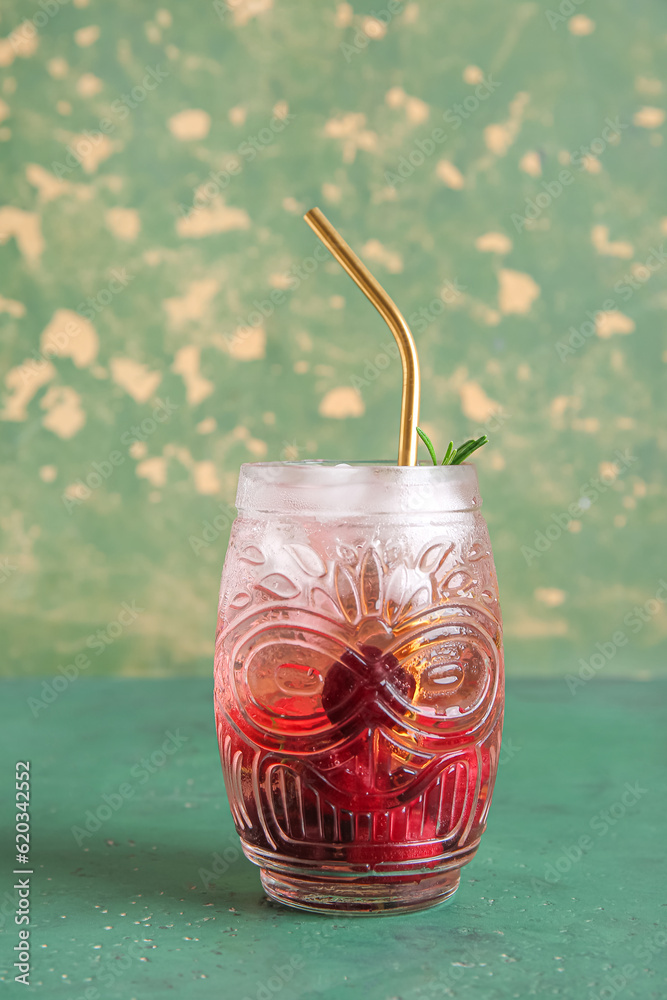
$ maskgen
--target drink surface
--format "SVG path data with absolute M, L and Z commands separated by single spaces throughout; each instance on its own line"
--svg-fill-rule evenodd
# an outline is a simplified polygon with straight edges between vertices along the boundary
M 329 870 L 399 873 L 461 865 L 471 858 L 485 825 L 498 762 L 503 710 L 502 631 L 494 566 L 486 526 L 478 511 L 437 516 L 347 519 L 342 523 L 298 517 L 242 517 L 235 523 L 223 574 L 216 645 L 216 720 L 226 786 L 237 829 L 253 859 L 271 857 L 284 866 L 314 865 Z

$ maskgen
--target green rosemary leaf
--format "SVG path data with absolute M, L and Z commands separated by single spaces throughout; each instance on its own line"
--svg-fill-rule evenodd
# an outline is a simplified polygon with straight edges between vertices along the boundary
M 475 440 L 472 439 L 464 444 L 461 448 L 458 449 L 455 458 L 451 464 L 460 464 L 469 458 L 472 453 L 487 443 L 488 443 L 488 438 L 486 435 L 482 435 L 481 437 Z
M 455 457 L 458 449 L 454 448 L 453 441 L 450 441 L 445 455 L 441 464 L 444 465 L 452 464 Z
M 421 428 L 417 427 L 417 433 L 427 448 L 431 457 L 433 464 L 437 466 L 437 460 L 435 450 L 432 443 L 424 431 L 421 430 Z
M 451 440 L 448 446 L 441 465 L 456 465 L 461 464 L 468 459 L 471 454 L 488 442 L 488 438 L 485 434 L 477 439 L 469 439 L 457 448 L 455 448 Z M 428 449 L 431 459 L 434 465 L 438 465 L 435 449 L 431 441 L 425 433 L 418 426 L 417 433 Z
M 476 443 L 475 439 L 469 439 L 460 445 L 456 450 L 450 461 L 450 464 L 460 464 L 470 452 L 470 450 Z

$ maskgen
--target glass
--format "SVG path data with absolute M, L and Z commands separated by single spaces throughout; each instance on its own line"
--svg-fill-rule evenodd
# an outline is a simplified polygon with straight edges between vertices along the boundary
M 461 866 L 472 860 L 485 826 L 498 764 L 503 712 L 502 626 L 493 558 L 473 465 L 412 467 L 310 463 L 253 463 L 241 467 L 234 523 L 222 575 L 215 657 L 216 724 L 227 794 L 245 855 L 259 866 L 267 895 L 287 905 L 327 912 L 373 913 L 420 909 L 448 899 L 458 888 Z

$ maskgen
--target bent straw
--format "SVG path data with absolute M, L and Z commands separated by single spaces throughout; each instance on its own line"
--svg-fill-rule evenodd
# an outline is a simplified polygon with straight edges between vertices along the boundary
M 402 361 L 403 381 L 398 453 L 398 466 L 413 466 L 417 464 L 417 439 L 416 430 L 419 418 L 420 384 L 419 362 L 415 344 L 410 330 L 403 316 L 393 301 L 320 210 L 316 206 L 303 217 L 319 238 L 378 311 L 389 327 L 397 343 Z

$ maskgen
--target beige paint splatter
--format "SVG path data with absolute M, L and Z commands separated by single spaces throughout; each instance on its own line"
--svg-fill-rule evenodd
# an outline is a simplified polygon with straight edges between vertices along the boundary
M 111 359 L 110 364 L 112 379 L 120 386 L 137 402 L 144 403 L 154 394 L 162 379 L 162 374 L 157 371 L 150 371 L 146 365 L 129 358 L 118 357 Z
M 580 431 L 591 434 L 597 434 L 600 429 L 600 420 L 595 417 L 588 417 L 584 418 L 574 418 L 571 425 L 573 430 Z
M 480 385 L 476 382 L 471 380 L 459 386 L 462 410 L 465 416 L 474 421 L 483 423 L 500 410 L 500 404 L 488 397 Z
M 515 618 L 510 618 L 505 627 L 505 633 L 511 637 L 524 639 L 545 638 L 567 635 L 569 629 L 568 622 L 563 619 L 556 619 L 549 621 L 542 621 L 528 617 L 524 612 L 518 611 Z
M 29 264 L 35 264 L 39 259 L 45 246 L 41 228 L 41 221 L 38 214 L 22 210 L 13 206 L 2 206 L 0 210 L 0 246 L 13 237 L 16 241 L 20 253 Z
M 200 349 L 195 345 L 187 345 L 178 350 L 171 370 L 182 376 L 186 387 L 186 400 L 191 405 L 196 405 L 209 396 L 215 389 L 214 383 L 201 375 L 200 368 Z
M 180 141 L 187 142 L 204 139 L 208 136 L 211 124 L 211 115 L 203 109 L 186 109 L 172 116 L 167 123 L 170 131 L 174 137 Z
M 372 192 L 371 201 L 372 205 L 381 204 L 388 201 L 398 201 L 398 193 L 396 188 L 389 186 L 381 188 L 377 188 Z
M 598 471 L 601 476 L 614 482 L 618 478 L 619 468 L 614 462 L 607 461 L 599 462 Z
M 0 514 L 0 527 L 4 536 L 6 547 L 3 554 L 6 558 L 9 550 L 11 554 L 8 559 L 3 560 L 5 573 L 8 568 L 7 561 L 13 564 L 13 568 L 24 574 L 32 574 L 39 571 L 40 566 L 34 552 L 34 546 L 36 539 L 40 537 L 43 528 L 38 524 L 27 525 L 27 516 L 19 506 L 12 509 L 8 504 L 2 504 L 7 513 Z
M 56 369 L 49 361 L 40 362 L 30 359 L 21 364 L 9 370 L 5 377 L 5 382 L 8 392 L 3 410 L 0 414 L 0 419 L 15 422 L 27 420 L 28 416 L 27 408 L 29 403 L 40 388 L 56 376 Z
M 233 16 L 234 24 L 238 26 L 243 26 L 248 23 L 251 19 L 258 17 L 273 8 L 273 0 L 237 0 L 228 6 L 233 6 Z
M 294 214 L 302 215 L 305 211 L 305 206 L 294 198 L 290 196 L 288 196 L 282 199 L 282 206 L 285 210 Z
M 636 78 L 635 83 L 635 88 L 637 92 L 647 96 L 659 96 L 663 91 L 663 82 L 656 78 L 650 78 L 641 76 Z
M 564 603 L 567 597 L 567 593 L 561 589 L 553 587 L 541 587 L 535 589 L 534 593 L 535 599 L 549 607 L 557 607 Z
M 40 341 L 41 350 L 45 356 L 60 357 L 70 357 L 76 366 L 80 368 L 90 365 L 97 356 L 99 345 L 98 337 L 94 327 L 88 319 L 69 309 L 58 309 L 53 315 L 49 323 L 42 333 Z
M 178 218 L 176 222 L 176 230 L 179 236 L 191 238 L 200 238 L 210 235 L 233 230 L 242 230 L 249 229 L 251 224 L 250 219 L 245 209 L 227 206 L 221 198 L 215 197 L 209 206 L 203 206 L 195 210 L 188 215 Z
M 609 227 L 600 224 L 594 226 L 591 231 L 591 243 L 600 255 L 610 256 L 627 259 L 632 258 L 635 249 L 631 243 L 624 241 L 609 242 Z
M 323 183 L 321 188 L 323 196 L 329 201 L 333 203 L 338 203 L 341 201 L 343 192 L 339 185 L 331 183 Z
M 105 213 L 105 222 L 107 227 L 117 238 L 127 242 L 133 242 L 137 237 L 141 228 L 140 218 L 138 213 L 134 208 L 115 207 L 108 209 Z
M 388 106 L 394 109 L 397 109 L 403 106 L 407 96 L 403 88 L 399 86 L 393 86 L 385 93 L 385 101 Z
M 100 28 L 96 25 L 91 25 L 78 29 L 74 34 L 74 40 L 78 46 L 84 48 L 89 47 L 95 43 L 100 37 Z
M 475 85 L 480 83 L 484 80 L 484 75 L 482 69 L 475 65 L 467 65 L 462 73 L 464 82 L 470 85 Z
M 67 440 L 73 437 L 83 426 L 86 420 L 86 415 L 81 406 L 81 396 L 70 386 L 52 386 L 43 397 L 40 404 L 47 412 L 42 421 L 43 426 L 61 438 Z
M 635 331 L 635 323 L 631 318 L 619 311 L 615 310 L 597 312 L 595 317 L 596 333 L 598 337 L 605 339 L 610 337 L 615 334 L 629 334 Z
M 263 326 L 255 327 L 238 327 L 233 338 L 216 338 L 214 342 L 233 358 L 242 361 L 260 360 L 265 356 L 266 344 L 266 335 Z
M 540 294 L 540 288 L 531 276 L 525 273 L 507 269 L 501 269 L 498 276 L 499 280 L 499 308 L 503 314 L 516 314 L 523 315 L 528 313 L 532 304 Z
M 25 171 L 28 182 L 38 190 L 39 201 L 44 204 L 54 200 L 72 189 L 72 185 L 68 181 L 58 178 L 39 164 L 28 164 Z
M 591 154 L 587 154 L 582 159 L 582 168 L 591 175 L 599 175 L 602 171 L 602 165 L 597 157 Z
M 112 142 L 108 135 L 97 135 L 94 144 L 86 134 L 72 136 L 70 144 L 84 171 L 89 174 L 94 173 L 100 164 L 108 159 L 115 152 L 121 148 L 120 142 Z
M 475 248 L 481 252 L 489 252 L 503 254 L 508 253 L 512 248 L 512 241 L 505 234 L 498 232 L 492 231 L 478 237 L 475 242 Z
M 510 104 L 509 109 L 509 118 L 503 123 L 489 125 L 484 130 L 484 138 L 487 148 L 497 156 L 504 156 L 518 135 L 522 122 L 525 109 L 529 101 L 529 94 L 525 92 L 519 92 Z
M 161 8 L 156 11 L 155 19 L 160 26 L 161 27 L 166 29 L 172 26 L 173 20 L 171 12 L 167 9 Z
M 649 129 L 659 128 L 663 123 L 665 119 L 665 111 L 660 108 L 645 106 L 636 112 L 633 117 L 633 123 L 637 126 Z
M 221 485 L 217 475 L 215 464 L 209 460 L 204 460 L 193 464 L 192 470 L 195 488 L 198 493 L 204 495 L 213 495 L 221 491 Z
M 350 386 L 341 386 L 329 390 L 322 399 L 319 406 L 319 412 L 322 416 L 335 419 L 343 419 L 349 417 L 361 417 L 365 411 L 365 407 L 358 390 Z
M 0 122 L 11 116 L 11 110 L 9 105 L 0 97 Z
M 430 109 L 428 104 L 419 98 L 408 96 L 405 106 L 406 113 L 408 120 L 411 124 L 417 125 L 425 122 L 428 118 L 430 113 Z
M 324 129 L 324 135 L 330 138 L 341 140 L 343 151 L 343 163 L 350 163 L 354 162 L 358 148 L 371 152 L 376 150 L 378 146 L 378 137 L 376 133 L 365 128 L 366 122 L 366 115 L 360 112 L 351 112 L 344 115 L 333 118 L 326 122 Z
M 542 172 L 542 166 L 539 154 L 535 151 L 527 151 L 522 157 L 519 162 L 519 168 L 527 174 L 533 177 L 541 176 Z
M 403 271 L 403 259 L 399 252 L 390 250 L 386 247 L 377 239 L 370 239 L 361 249 L 362 255 L 386 268 L 391 273 L 399 273 Z
M 387 31 L 386 26 L 383 22 L 372 16 L 367 16 L 362 19 L 361 28 L 368 38 L 374 40 L 378 40 L 384 37 Z
M 214 432 L 217 428 L 217 422 L 215 418 L 211 416 L 203 419 L 200 423 L 196 425 L 196 429 L 197 433 L 204 435 Z
M 463 188 L 465 184 L 464 177 L 458 168 L 449 160 L 443 159 L 438 162 L 436 170 L 437 175 L 443 182 L 448 187 L 455 190 L 459 190 Z
M 20 25 L 7 37 L 0 39 L 0 67 L 6 67 L 12 64 L 15 57 L 28 58 L 34 54 L 39 44 L 38 32 L 32 23 L 27 21 Z M 28 23 L 31 30 L 25 30 Z
M 228 116 L 232 125 L 239 127 L 244 125 L 247 117 L 247 109 L 244 107 L 239 105 L 229 109 Z
M 3 297 L 0 293 L 0 312 L 5 312 L 15 318 L 20 318 L 25 315 L 26 309 L 25 305 L 19 301 Z
M 47 70 L 50 76 L 54 79 L 64 79 L 68 74 L 69 70 L 69 66 L 66 60 L 62 57 L 54 57 L 47 62 Z
M 210 303 L 220 289 L 221 285 L 220 280 L 213 278 L 206 278 L 190 282 L 184 296 L 169 298 L 164 301 L 164 306 L 168 315 L 169 323 L 172 328 L 177 329 L 187 323 L 203 319 L 209 311 Z
M 293 277 L 283 272 L 277 272 L 269 275 L 268 283 L 273 288 L 284 290 L 287 290 L 293 287 Z
M 429 105 L 421 99 L 407 94 L 401 86 L 394 86 L 385 94 L 385 101 L 389 107 L 395 109 L 404 108 L 407 119 L 410 123 L 415 125 L 423 123 L 428 119 L 430 112 Z
M 335 15 L 334 23 L 336 27 L 341 28 L 347 27 L 352 23 L 354 15 L 354 9 L 349 3 L 344 2 L 337 4 Z
M 108 173 L 99 178 L 99 185 L 106 187 L 115 194 L 118 194 L 122 191 L 125 184 L 125 179 L 122 175 Z
M 104 86 L 103 81 L 92 73 L 88 72 L 83 74 L 78 80 L 76 84 L 76 90 L 78 95 L 85 98 L 94 96 L 101 92 Z
M 167 478 L 167 460 L 162 456 L 155 456 L 146 459 L 138 463 L 135 470 L 137 476 L 148 480 L 154 487 L 162 487 L 166 484 Z
M 268 445 L 263 440 L 251 437 L 246 440 L 246 446 L 255 457 L 260 458 L 265 457 L 268 451 Z
M 45 465 L 39 468 L 39 475 L 43 482 L 50 483 L 54 481 L 57 477 L 57 468 L 53 465 Z
M 406 25 L 412 25 L 418 20 L 420 11 L 419 4 L 417 3 L 408 3 L 405 8 L 402 20 Z
M 488 326 L 496 326 L 501 322 L 502 317 L 499 311 L 491 308 L 486 304 L 474 299 L 470 299 L 470 313 L 472 317 Z M 459 300 L 455 300 L 453 305 Z
M 583 14 L 579 14 L 572 17 L 568 22 L 568 28 L 571 33 L 576 36 L 586 36 L 591 34 L 595 29 L 595 22 L 590 18 Z
M 159 44 L 162 40 L 162 33 L 158 25 L 151 22 L 145 22 L 144 28 L 147 39 L 153 44 Z
M 565 395 L 561 395 L 554 398 L 551 402 L 549 410 L 552 425 L 556 427 L 561 427 L 562 418 L 568 409 L 578 410 L 581 405 L 581 400 L 577 397 L 570 397 Z

